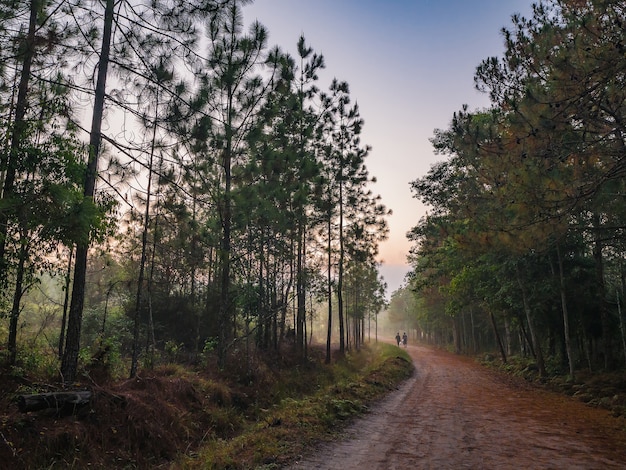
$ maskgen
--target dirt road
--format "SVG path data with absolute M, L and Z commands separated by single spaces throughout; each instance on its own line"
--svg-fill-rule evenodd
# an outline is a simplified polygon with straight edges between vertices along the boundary
M 571 398 L 547 392 L 513 381 L 485 369 L 469 359 L 419 346 L 409 346 L 408 350 L 414 361 L 417 372 L 395 392 L 374 408 L 371 413 L 351 426 L 346 433 L 346 439 L 324 447 L 296 464 L 292 469 L 335 469 L 339 470 L 412 469 L 626 469 L 626 434 L 619 428 L 620 424 L 605 411 L 589 407 Z

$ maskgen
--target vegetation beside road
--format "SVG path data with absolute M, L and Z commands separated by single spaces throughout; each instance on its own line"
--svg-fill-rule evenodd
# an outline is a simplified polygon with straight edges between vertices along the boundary
M 185 468 L 276 468 L 297 458 L 310 446 L 336 437 L 349 419 L 365 412 L 372 403 L 382 397 L 411 375 L 413 366 L 406 352 L 394 346 L 378 343 L 336 358 L 331 365 L 325 365 L 323 350 L 311 349 L 308 362 L 303 362 L 288 355 L 259 357 L 247 366 L 243 355 L 225 372 L 218 374 L 210 364 L 193 368 L 175 364 L 164 365 L 143 373 L 134 379 L 121 381 L 93 380 L 96 374 L 84 375 L 85 386 L 94 392 L 94 398 L 87 408 L 72 416 L 61 416 L 47 412 L 20 414 L 13 400 L 19 394 L 50 390 L 51 386 L 36 385 L 32 378 L 5 375 L 3 388 L 0 460 L 17 468 Z
M 511 356 L 505 365 L 491 355 L 487 355 L 480 362 L 487 367 L 503 372 L 513 378 L 522 379 L 525 383 L 570 396 L 592 407 L 600 408 L 608 410 L 612 416 L 621 420 L 624 429 L 626 429 L 626 375 L 624 370 L 597 371 L 593 372 L 586 369 L 577 370 L 574 380 L 562 371 L 562 367 L 548 363 L 548 374 L 544 377 L 540 376 L 533 358 L 526 358 L 519 356 Z

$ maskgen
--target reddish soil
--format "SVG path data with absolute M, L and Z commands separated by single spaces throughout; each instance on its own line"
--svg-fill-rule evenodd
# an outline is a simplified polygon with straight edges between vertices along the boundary
M 448 353 L 419 346 L 409 346 L 408 350 L 414 361 L 417 372 L 396 391 L 374 408 L 371 413 L 348 428 L 345 440 L 325 446 L 294 465 L 292 469 L 339 469 L 343 470 L 406 469 L 597 469 L 626 468 L 626 434 L 624 421 L 612 417 L 608 411 L 590 407 L 570 397 L 549 392 L 485 368 L 471 360 Z

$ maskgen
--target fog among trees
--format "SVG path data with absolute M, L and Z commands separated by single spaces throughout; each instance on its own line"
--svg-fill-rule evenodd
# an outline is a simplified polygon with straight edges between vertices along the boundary
M 364 120 L 345 80 L 320 85 L 317 74 L 326 63 L 303 36 L 290 45 L 270 45 L 267 31 L 258 21 L 246 26 L 242 16 L 247 0 L 135 1 L 32 0 L 5 2 L 0 6 L 0 159 L 2 190 L 0 201 L 0 269 L 2 320 L 0 330 L 6 341 L 5 361 L 19 368 L 34 363 L 58 372 L 64 382 L 71 383 L 84 365 L 104 351 L 122 375 L 134 376 L 139 369 L 173 357 L 198 360 L 214 353 L 221 367 L 226 367 L 231 353 L 292 348 L 305 360 L 315 319 L 325 328 L 321 335 L 328 342 L 327 361 L 331 343 L 340 344 L 340 352 L 361 347 L 368 323 L 383 308 L 385 286 L 377 271 L 377 245 L 387 237 L 387 209 L 369 187 L 374 180 L 365 166 L 370 148 L 360 138 Z

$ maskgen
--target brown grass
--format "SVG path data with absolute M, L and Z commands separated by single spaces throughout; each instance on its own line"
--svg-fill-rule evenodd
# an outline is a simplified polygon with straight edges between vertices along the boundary
M 53 469 L 86 468 L 249 468 L 254 465 L 288 460 L 333 430 L 336 423 L 364 410 L 367 403 L 392 389 L 407 373 L 389 376 L 393 360 L 404 371 L 410 370 L 404 359 L 382 358 L 379 350 L 350 355 L 328 367 L 322 363 L 323 351 L 313 350 L 309 361 L 303 363 L 289 355 L 257 356 L 252 363 L 234 357 L 226 373 L 218 373 L 213 367 L 197 368 L 169 365 L 141 372 L 136 379 L 117 381 L 105 380 L 102 374 L 98 383 L 91 381 L 78 385 L 92 391 L 93 397 L 89 405 L 73 414 L 64 416 L 52 411 L 20 413 L 14 400 L 19 393 L 54 390 L 56 386 L 30 382 L 3 373 L 0 391 L 0 461 L 5 468 Z

